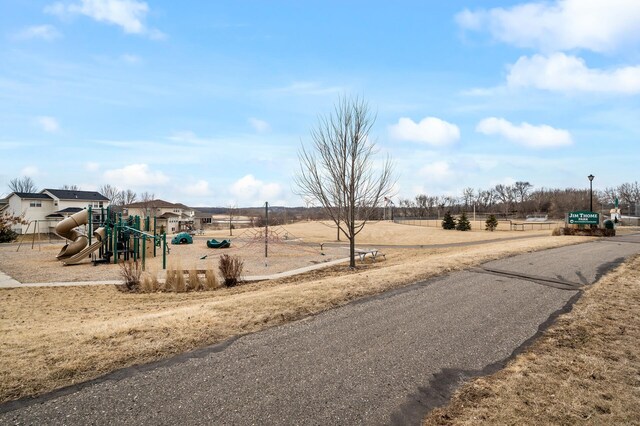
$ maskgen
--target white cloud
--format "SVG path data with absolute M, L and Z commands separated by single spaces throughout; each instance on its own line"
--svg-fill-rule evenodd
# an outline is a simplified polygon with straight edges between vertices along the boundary
M 548 56 L 540 55 L 533 55 L 532 57 L 522 56 L 510 68 L 507 78 L 507 84 L 510 88 L 529 87 L 551 91 L 574 92 L 611 93 L 624 94 L 640 94 L 640 66 L 630 66 L 609 70 L 596 69 L 588 68 L 583 59 L 573 56 L 569 56 L 562 53 L 555 53 Z
M 272 201 L 282 196 L 282 186 L 277 183 L 267 183 L 257 179 L 252 175 L 250 174 L 243 177 L 232 184 L 230 188 L 230 193 L 234 199 L 238 200 L 240 204 L 260 204 L 266 201 Z
M 36 118 L 36 123 L 40 128 L 46 132 L 51 133 L 55 133 L 60 130 L 60 126 L 58 122 L 54 117 L 46 116 L 41 116 Z
M 40 39 L 47 41 L 52 41 L 61 37 L 61 33 L 52 25 L 38 25 L 36 26 L 30 26 L 15 34 L 14 38 L 20 40 Z
M 103 175 L 105 181 L 118 187 L 136 187 L 160 185 L 166 184 L 170 179 L 160 171 L 150 171 L 148 164 L 129 164 L 121 169 L 106 170 Z
M 198 196 L 198 197 L 210 195 L 210 191 L 209 184 L 206 180 L 199 180 L 192 184 L 182 187 L 182 191 L 188 195 L 193 196 Z
M 100 164 L 96 162 L 86 162 L 84 165 L 84 169 L 87 171 L 91 172 L 95 172 L 99 170 L 100 166 Z
M 143 22 L 149 10 L 147 3 L 136 0 L 81 0 L 80 3 L 65 4 L 61 2 L 57 2 L 46 7 L 45 12 L 58 16 L 62 18 L 79 14 L 89 17 L 99 22 L 103 22 L 121 27 L 125 33 L 134 34 L 143 34 L 155 39 L 164 38 L 164 34 L 157 30 L 147 28 Z
M 459 140 L 460 136 L 459 128 L 455 125 L 435 117 L 425 117 L 419 123 L 415 123 L 412 119 L 403 117 L 399 119 L 398 123 L 389 127 L 389 131 L 392 138 L 400 140 L 425 143 L 434 146 L 444 146 L 449 145 Z
M 524 122 L 519 125 L 515 125 L 508 121 L 502 118 L 491 117 L 481 120 L 476 127 L 477 132 L 487 135 L 498 135 L 508 140 L 530 148 L 552 148 L 571 145 L 573 142 L 571 135 L 567 130 L 557 129 L 547 125 L 539 125 L 535 126 L 528 123 Z
M 609 52 L 622 49 L 640 39 L 640 33 L 637 29 L 640 21 L 640 3 L 636 0 L 555 0 L 557 1 L 531 2 L 507 8 L 496 8 L 471 12 L 467 9 L 456 15 L 456 21 L 462 28 L 470 30 L 488 30 L 494 38 L 500 41 L 520 47 L 536 48 L 548 51 L 579 49 L 585 49 L 597 52 Z
M 447 161 L 435 161 L 437 162 L 430 163 L 424 166 L 419 170 L 418 175 L 428 181 L 435 182 L 442 182 L 446 181 L 450 179 L 454 176 L 454 172 L 450 165 Z
M 35 166 L 31 165 L 23 168 L 20 173 L 23 176 L 34 177 L 38 177 L 36 176 L 40 175 L 40 170 Z
M 248 119 L 249 123 L 252 126 L 256 132 L 261 133 L 265 133 L 270 131 L 271 129 L 269 123 L 263 120 L 258 119 L 253 117 Z

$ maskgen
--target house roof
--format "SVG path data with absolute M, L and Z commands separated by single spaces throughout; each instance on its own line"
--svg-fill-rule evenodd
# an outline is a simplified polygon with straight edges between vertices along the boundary
M 137 202 L 129 204 L 124 207 L 131 208 L 144 208 L 148 207 L 163 208 L 183 208 L 183 205 L 172 203 L 164 200 L 158 199 L 153 200 Z
M 181 217 L 181 215 L 176 213 L 169 212 L 165 212 L 165 213 L 157 217 L 160 218 L 166 219 L 170 218 Z
M 84 209 L 76 207 L 69 207 L 55 212 L 56 213 L 62 214 L 65 213 L 76 213 Z
M 79 200 L 102 201 L 109 201 L 109 199 L 103 195 L 98 192 L 94 191 L 65 190 L 59 189 L 43 189 L 40 193 L 48 192 L 58 199 L 65 200 Z
M 23 199 L 52 199 L 49 195 L 41 193 L 30 193 L 18 192 L 14 192 L 8 196 L 7 199 L 12 195 L 14 194 Z

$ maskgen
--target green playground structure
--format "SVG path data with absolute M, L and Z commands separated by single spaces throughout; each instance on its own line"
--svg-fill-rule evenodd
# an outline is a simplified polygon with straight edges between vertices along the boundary
M 102 263 L 112 263 L 117 264 L 121 256 L 126 261 L 131 259 L 135 261 L 141 260 L 143 270 L 145 270 L 145 262 L 147 254 L 157 257 L 157 248 L 162 248 L 163 263 L 163 269 L 166 269 L 166 258 L 168 251 L 165 233 L 156 234 L 156 218 L 133 216 L 123 219 L 121 213 L 116 213 L 109 207 L 98 210 L 92 209 L 90 205 L 86 210 L 81 211 L 60 222 L 56 228 L 56 233 L 70 242 L 63 247 L 57 258 L 65 265 L 74 265 L 92 256 L 93 264 Z M 86 234 L 76 230 L 82 225 L 87 225 Z
M 208 248 L 229 248 L 231 244 L 231 241 L 226 239 L 221 241 L 217 241 L 216 239 L 211 239 L 206 242 Z
M 189 233 L 185 232 L 180 232 L 176 236 L 175 235 L 171 241 L 171 244 L 192 244 L 193 242 L 192 236 Z

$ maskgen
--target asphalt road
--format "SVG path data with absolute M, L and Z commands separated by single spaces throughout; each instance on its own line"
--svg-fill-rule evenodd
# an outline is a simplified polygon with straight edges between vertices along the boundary
M 387 424 L 418 424 L 427 411 L 445 400 L 462 379 L 498 369 L 554 318 L 578 298 L 580 286 L 591 283 L 627 256 L 640 252 L 640 235 L 526 254 L 486 264 L 486 268 L 455 273 L 350 304 L 307 319 L 246 336 L 166 361 L 138 368 L 125 369 L 93 382 L 50 394 L 36 400 L 15 402 L 0 406 L 0 424 L 204 424 L 245 425 L 310 424 L 314 425 Z

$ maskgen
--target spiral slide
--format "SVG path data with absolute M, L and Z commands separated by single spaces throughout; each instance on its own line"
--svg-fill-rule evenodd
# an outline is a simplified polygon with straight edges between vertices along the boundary
M 88 245 L 88 237 L 75 228 L 88 223 L 88 210 L 84 209 L 59 222 L 55 229 L 55 233 L 71 242 L 64 246 L 56 257 L 66 265 L 74 264 L 78 263 L 100 248 L 105 234 L 105 229 L 101 227 L 97 229 L 93 234 L 96 239 L 95 243 Z

